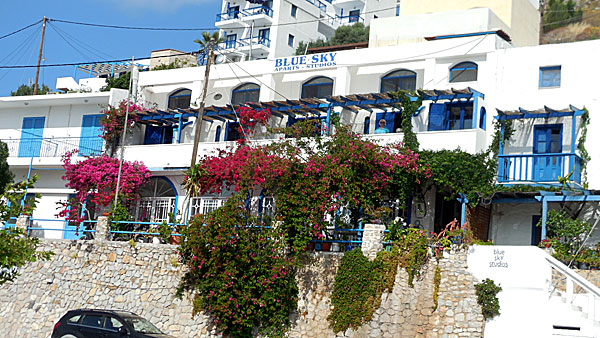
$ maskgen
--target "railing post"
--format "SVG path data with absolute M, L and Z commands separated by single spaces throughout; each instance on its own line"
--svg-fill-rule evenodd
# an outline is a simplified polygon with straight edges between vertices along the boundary
M 361 248 L 363 255 L 372 260 L 375 258 L 377 253 L 382 250 L 383 246 L 384 233 L 386 228 L 384 224 L 366 224 L 364 228 L 362 239 L 362 244 Z
M 94 235 L 94 240 L 100 242 L 107 241 L 108 239 L 109 227 L 109 218 L 106 216 L 99 216 L 97 220 L 95 236 Z
M 570 276 L 566 276 L 566 302 L 570 304 L 573 298 L 573 287 L 574 289 L 573 281 Z
M 30 220 L 30 216 L 28 215 L 19 215 L 16 222 L 16 228 L 22 229 L 27 235 L 28 237 L 29 235 L 29 231 L 28 231 Z

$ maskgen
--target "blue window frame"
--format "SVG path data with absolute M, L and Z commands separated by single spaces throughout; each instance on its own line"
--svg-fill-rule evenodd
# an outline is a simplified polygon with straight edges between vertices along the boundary
M 267 47 L 270 46 L 270 29 L 268 28 L 264 29 L 260 29 L 258 35 L 258 43 L 267 46 Z
M 228 122 L 226 125 L 225 133 L 224 138 L 225 141 L 235 141 L 242 138 L 243 134 L 240 133 L 239 128 L 240 126 L 238 122 Z
M 215 142 L 219 142 L 220 141 L 221 129 L 222 129 L 221 126 L 217 126 L 215 134 Z
M 84 156 L 89 156 L 101 153 L 102 150 L 103 140 L 100 136 L 102 133 L 102 128 L 100 122 L 102 115 L 98 114 L 91 115 L 84 115 L 82 118 L 82 124 L 81 135 L 79 143 L 79 153 Z
M 369 134 L 370 130 L 370 118 L 368 115 L 366 118 L 365 116 L 363 127 L 363 134 Z
M 229 19 L 234 19 L 239 17 L 240 10 L 240 6 L 231 6 L 233 7 L 229 7 L 227 12 L 229 16 Z
M 225 48 L 235 48 L 236 46 L 237 34 L 229 34 L 231 35 L 227 35 L 225 41 Z
M 533 154 L 555 154 L 562 153 L 562 124 L 551 124 L 549 125 L 538 125 L 534 126 L 534 131 Z M 560 176 L 563 162 L 563 156 L 552 156 L 538 156 L 534 157 L 533 166 L 533 179 L 537 181 L 557 181 L 558 177 Z
M 400 90 L 416 90 L 416 73 L 412 71 L 408 70 L 397 70 L 389 73 L 382 77 L 381 82 L 381 93 L 394 92 Z
M 482 107 L 480 111 L 479 126 L 480 129 L 485 130 L 486 130 L 486 111 L 485 107 Z
M 43 132 L 45 121 L 45 117 L 25 117 L 23 119 L 21 137 L 19 145 L 19 157 L 39 157 L 41 149 L 43 136 Z
M 155 144 L 171 144 L 173 141 L 173 126 L 160 126 L 146 125 L 144 141 L 144 145 Z
M 429 131 L 450 130 L 473 129 L 473 101 L 466 101 L 468 102 L 450 103 L 432 103 L 430 107 L 428 129 Z
M 561 66 L 554 66 L 550 67 L 540 67 L 539 74 L 539 88 L 547 88 L 560 87 L 561 83 Z
M 297 13 L 297 6 L 296 6 L 292 4 L 291 9 L 291 15 L 292 17 L 296 17 Z
M 348 18 L 350 23 L 357 22 L 359 21 L 360 15 L 360 10 L 351 10 L 350 12 L 349 10 L 349 14 Z
M 178 109 L 176 108 L 186 109 L 190 107 L 191 97 L 191 89 L 181 89 L 174 92 L 169 96 L 168 103 L 168 108 L 171 109 Z
M 385 128 L 389 130 L 390 133 L 393 133 L 401 129 L 402 116 L 401 112 L 397 111 L 391 111 L 389 112 L 382 112 L 376 114 L 376 128 L 375 133 L 377 133 L 377 129 L 379 129 L 379 121 L 383 119 L 386 123 Z
M 288 45 L 291 47 L 295 46 L 294 45 L 294 35 L 290 34 L 288 36 Z
M 472 62 L 463 62 L 454 66 L 450 69 L 449 78 L 449 82 L 451 83 L 464 82 L 477 81 L 478 65 Z
M 302 86 L 301 98 L 324 98 L 332 95 L 333 91 L 333 79 L 326 77 L 316 77 L 304 83 Z
M 241 105 L 245 104 L 249 102 L 258 102 L 260 93 L 260 86 L 254 83 L 247 83 L 239 86 L 233 89 L 232 94 L 232 98 L 231 103 L 234 105 Z

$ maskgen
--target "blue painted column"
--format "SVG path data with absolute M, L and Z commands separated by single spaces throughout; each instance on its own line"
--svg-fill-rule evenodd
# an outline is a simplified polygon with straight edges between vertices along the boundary
M 542 240 L 546 239 L 547 233 L 546 223 L 547 219 L 548 206 L 548 202 L 546 198 L 542 196 L 542 221 L 541 238 Z
M 180 115 L 178 119 L 177 132 L 177 142 L 178 144 L 181 143 L 181 139 L 182 125 L 182 115 Z
M 327 110 L 327 114 L 326 121 L 327 131 L 326 135 L 331 135 L 330 134 L 331 130 L 331 120 L 332 106 L 330 102 L 328 109 Z M 323 132 L 322 131 L 322 135 L 325 135 Z

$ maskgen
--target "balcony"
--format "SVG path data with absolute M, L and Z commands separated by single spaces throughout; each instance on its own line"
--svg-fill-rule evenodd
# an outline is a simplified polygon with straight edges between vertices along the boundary
M 103 148 L 103 139 L 99 137 L 55 137 L 51 138 L 34 138 L 12 139 L 2 139 L 1 141 L 7 144 L 9 153 L 9 165 L 29 165 L 32 158 L 37 158 L 36 164 L 60 164 L 60 158 L 69 151 L 78 150 L 80 155 L 84 156 L 88 156 L 101 153 Z
M 251 49 L 254 52 L 261 52 L 268 53 L 270 45 L 270 39 L 260 36 L 254 36 L 256 37 L 239 39 L 238 40 L 226 41 L 219 44 L 219 48 L 227 50 L 228 49 L 234 49 L 237 51 L 244 52 L 248 53 Z
M 358 23 L 359 22 L 364 23 L 364 19 L 362 16 L 358 15 L 352 15 L 340 16 L 336 15 L 336 21 L 341 25 Z
M 498 183 L 512 183 L 516 184 L 523 183 L 543 183 L 558 184 L 558 177 L 565 177 L 570 175 L 569 181 L 581 184 L 581 157 L 573 153 L 545 153 L 541 154 L 500 155 L 499 154 L 498 173 Z
M 227 12 L 220 13 L 216 15 L 216 19 L 215 26 L 219 28 L 231 28 L 240 27 L 239 21 L 254 21 L 255 25 L 269 25 L 272 21 L 273 11 L 271 8 L 263 6 L 258 6 L 240 10 L 231 10 Z

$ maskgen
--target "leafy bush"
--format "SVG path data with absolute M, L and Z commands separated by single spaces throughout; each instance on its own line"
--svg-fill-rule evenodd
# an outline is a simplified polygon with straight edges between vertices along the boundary
M 500 313 L 500 308 L 499 301 L 497 295 L 502 289 L 501 287 L 496 285 L 493 280 L 488 278 L 479 283 L 475 285 L 477 296 L 477 302 L 481 307 L 483 315 L 485 319 L 489 319 L 501 314 Z

